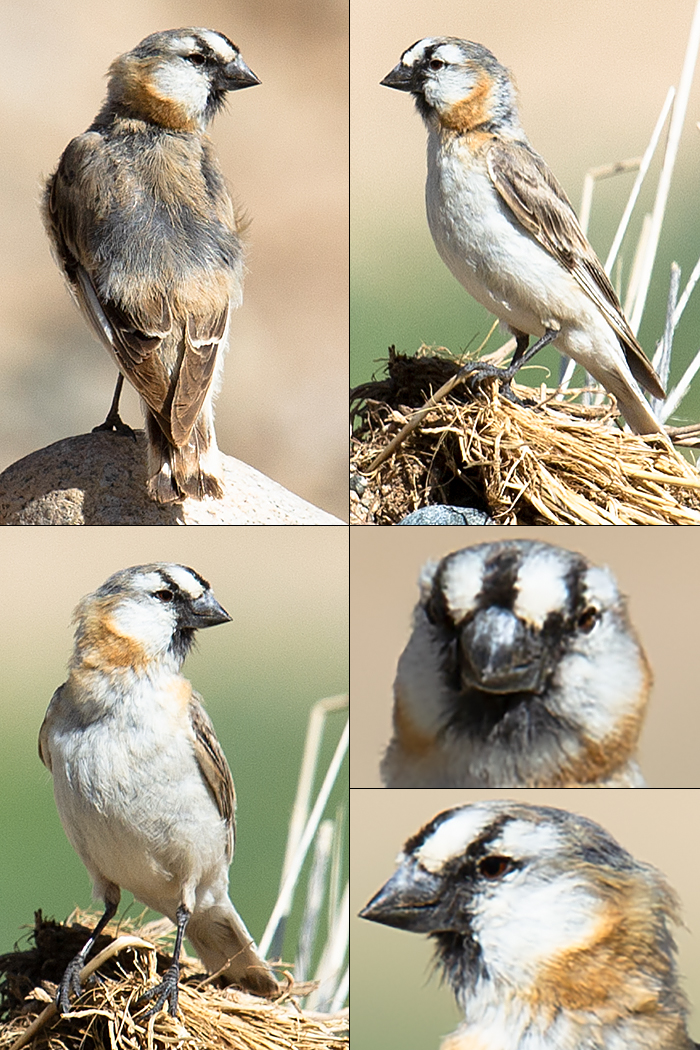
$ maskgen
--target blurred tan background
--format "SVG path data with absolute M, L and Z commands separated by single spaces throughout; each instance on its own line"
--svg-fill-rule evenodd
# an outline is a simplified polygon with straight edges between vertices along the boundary
M 622 592 L 628 597 L 630 614 L 653 669 L 655 681 L 638 752 L 644 776 L 651 787 L 700 787 L 697 741 L 700 737 L 700 712 L 697 661 L 697 596 L 700 591 L 700 563 L 697 538 L 691 529 L 677 529 L 671 539 L 662 531 L 630 526 L 624 534 L 611 527 L 427 527 L 372 534 L 360 529 L 351 530 L 351 663 L 353 705 L 351 785 L 359 788 L 380 786 L 378 763 L 390 736 L 393 681 L 398 658 L 409 637 L 412 611 L 418 599 L 417 578 L 423 563 L 465 546 L 502 539 L 533 538 L 582 552 L 595 563 L 607 565 L 614 573 Z
M 42 185 L 70 139 L 85 130 L 97 112 L 105 94 L 105 74 L 111 61 L 153 31 L 191 25 L 218 29 L 234 40 L 263 85 L 229 96 L 228 108 L 213 121 L 211 133 L 232 193 L 250 217 L 248 274 L 242 307 L 233 315 L 223 387 L 217 401 L 216 422 L 220 446 L 328 511 L 347 517 L 346 417 L 348 277 L 347 0 L 119 0 L 30 0 L 21 4 L 5 0 L 0 6 L 4 58 L 0 70 L 0 228 L 0 470 L 21 456 L 65 436 L 88 431 L 104 419 L 116 375 L 115 368 L 78 313 L 51 258 L 38 211 Z M 126 421 L 141 426 L 137 395 L 129 389 L 124 403 Z
M 412 43 L 428 35 L 452 35 L 483 43 L 514 73 L 519 90 L 523 124 L 533 146 L 545 158 L 578 210 L 587 169 L 643 153 L 670 85 L 678 84 L 695 0 L 670 0 L 662 5 L 650 0 L 592 0 L 584 4 L 548 3 L 543 0 L 502 0 L 498 3 L 466 4 L 461 0 L 383 0 L 351 0 L 351 104 L 352 126 L 351 184 L 351 375 L 354 383 L 367 381 L 393 342 L 399 351 L 414 353 L 422 342 L 447 346 L 456 355 L 470 345 L 474 350 L 491 326 L 492 316 L 476 305 L 440 261 L 428 231 L 424 205 L 426 131 L 409 96 L 378 84 Z M 643 346 L 650 355 L 662 331 L 671 260 L 681 264 L 683 285 L 698 258 L 699 226 L 696 198 L 700 157 L 700 71 L 696 71 L 653 281 L 640 333 Z M 605 258 L 634 180 L 633 173 L 596 184 L 590 237 L 596 251 Z M 699 348 L 700 295 L 692 302 L 676 333 L 673 375 L 677 375 Z M 660 161 L 655 159 L 621 253 L 625 286 L 644 211 L 652 208 Z M 678 419 L 694 418 L 700 414 L 700 392 L 681 408 Z M 553 351 L 539 355 L 536 362 L 558 374 L 559 356 Z M 540 383 L 548 374 L 540 367 L 521 372 L 521 381 Z M 505 340 L 502 332 L 493 345 Z
M 354 916 L 392 874 L 396 856 L 406 839 L 442 809 L 483 798 L 512 798 L 540 805 L 551 805 L 583 814 L 601 824 L 636 858 L 653 864 L 663 872 L 680 897 L 685 927 L 677 930 L 680 975 L 692 1008 L 690 1031 L 696 1040 L 700 1039 L 700 900 L 697 873 L 700 862 L 700 794 L 695 791 L 530 790 L 506 791 L 373 791 L 351 790 L 351 912 Z M 407 1050 L 438 1050 L 440 1037 L 456 1029 L 460 1016 L 450 990 L 432 976 L 432 949 L 427 937 L 384 927 L 354 917 L 351 924 L 351 948 L 353 964 L 353 1020 L 355 1044 L 365 1050 L 383 1050 L 388 1046 L 399 1046 Z
M 91 886 L 86 872 L 63 832 L 54 804 L 51 777 L 37 756 L 37 733 L 53 691 L 65 680 L 73 633 L 71 617 L 78 600 L 118 569 L 155 560 L 185 563 L 206 577 L 233 622 L 198 633 L 197 646 L 185 662 L 184 673 L 203 698 L 233 772 L 238 802 L 236 853 L 231 871 L 231 896 L 256 938 L 261 936 L 276 897 L 309 711 L 317 700 L 347 689 L 348 531 L 333 526 L 202 529 L 134 528 L 37 529 L 26 525 L 4 532 L 0 551 L 2 667 L 0 682 L 0 840 L 3 844 L 0 871 L 0 954 L 10 950 L 37 909 L 63 920 L 76 905 L 90 906 Z M 330 719 L 319 766 L 324 772 L 344 725 L 344 712 Z M 329 815 L 347 811 L 347 768 L 343 769 L 329 804 Z M 125 896 L 121 911 L 135 918 L 143 911 Z M 293 928 L 286 948 L 293 959 Z

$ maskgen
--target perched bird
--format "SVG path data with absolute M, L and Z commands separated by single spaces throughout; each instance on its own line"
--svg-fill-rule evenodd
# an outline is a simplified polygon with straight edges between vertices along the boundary
M 236 214 L 206 128 L 225 100 L 226 93 L 260 83 L 227 36 L 207 29 L 188 28 L 155 33 L 111 64 L 106 102 L 87 131 L 70 142 L 46 186 L 43 209 L 45 223 L 56 259 L 85 318 L 114 359 L 120 372 L 113 403 L 103 429 L 123 429 L 117 408 L 124 376 L 134 387 L 142 399 L 148 445 L 148 492 L 158 503 L 222 495 L 220 459 L 213 424 L 213 400 L 220 384 L 231 309 L 241 304 L 244 263 L 241 220 Z
M 431 936 L 436 946 L 436 958 L 464 1013 L 464 1023 L 441 1044 L 444 1050 L 697 1050 L 686 1028 L 687 1004 L 678 983 L 672 927 L 679 922 L 677 899 L 659 871 L 635 859 L 601 827 L 590 820 L 562 810 L 507 801 L 488 801 L 458 807 L 441 813 L 406 842 L 395 873 L 360 914 L 364 919 Z
M 161 982 L 142 998 L 155 1001 L 151 1013 L 168 1003 L 171 1015 L 177 1012 L 180 949 L 185 933 L 210 973 L 226 967 L 224 978 L 261 995 L 275 994 L 279 987 L 228 896 L 228 871 L 234 848 L 235 793 L 228 764 L 199 696 L 179 671 L 199 629 L 230 621 L 205 579 L 188 567 L 156 562 L 119 571 L 79 603 L 75 614 L 76 632 L 68 679 L 54 694 L 41 727 L 38 753 L 53 776 L 56 805 L 66 834 L 92 876 L 94 896 L 104 902 L 104 913 L 87 943 L 67 967 L 56 998 L 61 1013 L 69 1011 L 69 993 L 81 994 L 79 974 L 98 935 L 117 911 L 122 886 L 144 904 L 170 918 L 178 927 L 172 964 Z
M 500 319 L 516 337 L 517 345 L 511 368 L 502 373 L 507 380 L 543 346 L 549 343 L 584 366 L 616 399 L 627 423 L 637 433 L 664 432 L 637 384 L 657 398 L 666 397 L 660 381 L 631 330 L 607 275 L 582 231 L 571 204 L 542 157 L 533 150 L 520 123 L 515 87 L 510 73 L 483 45 L 451 37 L 430 37 L 413 44 L 381 84 L 411 93 L 428 130 L 427 216 L 433 239 L 441 258 L 470 295 Z M 529 336 L 537 336 L 537 343 L 528 352 Z
M 645 786 L 634 756 L 652 680 L 647 660 L 628 618 L 625 602 L 609 569 L 594 566 L 583 556 L 543 542 L 509 540 L 467 547 L 425 566 L 420 577 L 420 599 L 415 609 L 412 634 L 399 660 L 394 689 L 393 736 L 380 767 L 386 787 Z

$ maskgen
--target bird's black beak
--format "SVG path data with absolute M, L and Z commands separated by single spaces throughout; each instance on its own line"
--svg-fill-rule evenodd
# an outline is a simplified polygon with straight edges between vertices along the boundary
M 260 80 L 247 65 L 239 54 L 234 60 L 226 65 L 224 71 L 225 82 L 224 86 L 225 90 L 236 90 L 261 84 Z
M 360 912 L 358 917 L 397 928 L 419 933 L 430 933 L 440 928 L 439 916 L 442 910 L 442 880 L 406 860 L 388 881 Z
M 211 592 L 207 591 L 202 596 L 189 602 L 180 614 L 178 627 L 186 629 L 198 629 L 231 621 L 231 617 L 215 598 Z
M 400 90 L 409 92 L 413 90 L 414 84 L 414 70 L 400 63 L 380 81 L 380 85 Z
M 529 628 L 509 610 L 493 607 L 479 611 L 461 630 L 459 638 L 459 658 L 462 683 L 466 687 L 474 687 L 493 694 L 539 693 L 551 668 L 551 654 L 540 633 Z

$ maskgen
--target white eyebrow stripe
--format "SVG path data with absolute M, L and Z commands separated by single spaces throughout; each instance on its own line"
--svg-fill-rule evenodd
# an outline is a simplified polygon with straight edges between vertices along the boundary
M 564 573 L 567 567 L 561 553 L 556 549 L 538 549 L 526 556 L 518 571 L 515 585 L 516 589 L 516 596 L 513 608 L 516 615 L 527 622 L 542 627 L 548 615 L 553 612 L 566 610 L 569 606 L 569 590 Z
M 204 588 L 199 582 L 185 567 L 175 564 L 165 566 L 165 570 L 182 591 L 190 597 L 195 599 L 204 595 Z
M 442 590 L 450 613 L 455 621 L 462 619 L 475 608 L 477 599 L 483 588 L 484 560 L 487 552 L 478 548 L 468 548 L 459 552 L 449 560 L 442 576 Z
M 459 46 L 453 43 L 445 43 L 435 49 L 434 56 L 442 60 L 448 64 L 461 64 L 464 60 L 464 52 Z
M 587 571 L 584 577 L 585 594 L 587 599 L 605 608 L 615 605 L 620 599 L 620 594 L 614 576 L 607 567 L 601 567 L 591 566 Z
M 412 67 L 421 61 L 424 56 L 427 49 L 433 42 L 433 38 L 425 38 L 418 42 L 409 49 L 402 55 L 401 64 L 405 66 Z
M 214 52 L 226 62 L 232 61 L 236 58 L 237 52 L 217 33 L 203 28 L 200 32 L 201 38 L 211 47 Z
M 416 852 L 416 857 L 423 868 L 430 872 L 438 872 L 448 860 L 463 853 L 468 845 L 483 832 L 493 818 L 493 813 L 475 803 L 457 811 L 441 823 Z

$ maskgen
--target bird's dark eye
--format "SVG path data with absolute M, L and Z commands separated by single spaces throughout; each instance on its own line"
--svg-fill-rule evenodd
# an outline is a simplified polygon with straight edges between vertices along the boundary
M 155 592 L 155 597 L 160 601 L 164 603 L 168 603 L 172 602 L 174 598 L 174 594 L 171 590 L 167 589 L 163 589 Z
M 577 624 L 579 629 L 584 633 L 589 633 L 593 628 L 600 618 L 600 611 L 591 605 L 582 611 L 578 618 Z
M 206 61 L 204 56 L 201 53 L 195 52 L 187 56 L 187 60 L 195 66 L 202 66 Z
M 444 61 L 436 58 L 434 58 L 429 61 L 429 68 L 434 71 L 438 71 L 444 67 L 445 63 Z
M 479 862 L 477 866 L 479 874 L 489 880 L 495 880 L 501 877 L 511 870 L 513 865 L 510 858 L 498 855 L 492 855 L 482 858 Z

